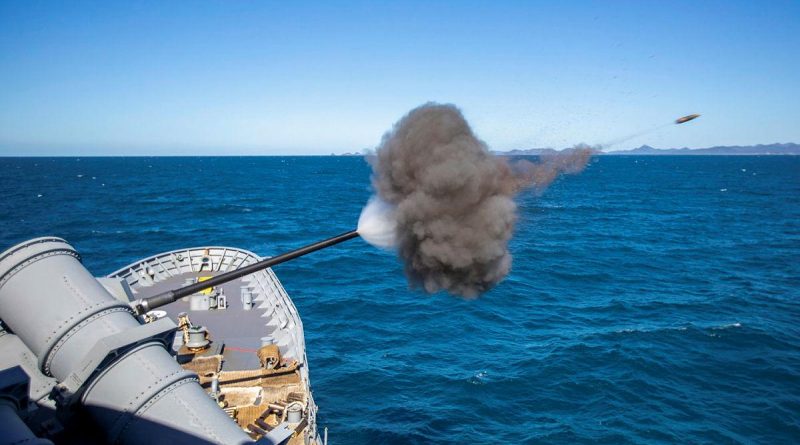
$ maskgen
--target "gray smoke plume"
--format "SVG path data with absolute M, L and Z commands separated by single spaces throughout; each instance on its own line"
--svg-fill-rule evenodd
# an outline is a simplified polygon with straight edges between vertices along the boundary
M 561 173 L 578 173 L 584 168 L 593 151 L 587 147 L 578 147 L 568 151 L 547 153 L 536 163 L 524 160 L 512 163 L 505 158 L 491 154 L 485 143 L 477 138 L 457 107 L 430 103 L 414 109 L 401 119 L 383 138 L 370 162 L 373 169 L 372 184 L 380 198 L 391 205 L 394 225 L 394 245 L 403 261 L 410 283 L 432 293 L 441 290 L 469 298 L 475 297 L 503 279 L 510 270 L 512 261 L 508 246 L 517 216 L 514 194 L 525 188 L 532 187 L 541 192 Z

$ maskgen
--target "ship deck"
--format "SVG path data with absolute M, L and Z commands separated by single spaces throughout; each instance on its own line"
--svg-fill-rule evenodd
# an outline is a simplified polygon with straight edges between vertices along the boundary
M 302 323 L 294 305 L 271 269 L 266 269 L 202 291 L 151 311 L 151 315 L 166 316 L 177 322 L 181 313 L 187 313 L 192 326 L 204 326 L 208 331 L 209 348 L 199 351 L 184 345 L 182 331 L 176 333 L 173 349 L 179 362 L 186 368 L 195 371 L 206 390 L 211 391 L 213 379 L 217 379 L 220 387 L 220 402 L 226 405 L 237 422 L 255 438 L 262 437 L 270 428 L 278 428 L 287 407 L 293 403 L 302 403 L 306 418 L 301 424 L 291 427 L 306 433 L 294 435 L 289 444 L 308 443 L 307 438 L 319 443 L 316 427 L 316 408 L 310 389 Z M 198 247 L 167 252 L 147 258 L 116 271 L 101 282 L 119 298 L 133 300 L 146 298 L 252 264 L 263 259 L 251 252 L 227 247 Z M 261 347 L 268 344 L 277 345 L 281 358 L 275 368 L 266 368 L 257 354 Z M 224 295 L 227 304 L 224 309 L 209 309 L 207 297 Z M 284 407 L 281 415 L 276 416 L 275 406 Z
M 171 319 L 177 320 L 179 313 L 187 312 L 193 324 L 205 326 L 209 331 L 212 345 L 222 344 L 223 366 L 223 370 L 242 370 L 259 368 L 259 362 L 256 352 L 262 345 L 262 337 L 269 337 L 277 327 L 267 325 L 271 318 L 265 317 L 264 309 L 258 309 L 258 304 L 250 310 L 244 310 L 244 305 L 240 298 L 241 287 L 249 285 L 247 281 L 239 279 L 216 287 L 217 291 L 223 293 L 227 298 L 228 307 L 223 310 L 191 310 L 188 296 L 158 309 L 165 311 Z M 185 279 L 214 276 L 220 273 L 188 272 L 164 280 L 142 290 L 137 294 L 137 298 L 147 298 L 182 286 Z M 172 348 L 177 351 L 177 347 Z
M 300 365 L 305 364 L 305 348 L 301 321 L 294 306 L 277 278 L 271 270 L 267 269 L 215 287 L 213 291 L 226 295 L 227 309 L 205 310 L 192 310 L 189 296 L 158 309 L 166 311 L 169 317 L 176 321 L 178 313 L 187 312 L 193 324 L 205 326 L 209 330 L 211 340 L 217 344 L 224 344 L 225 370 L 254 369 L 259 365 L 255 352 L 267 341 L 279 345 L 281 356 L 288 360 L 295 360 Z M 145 298 L 184 286 L 187 282 L 217 275 L 262 260 L 257 255 L 243 250 L 223 247 L 202 247 L 168 252 L 148 258 L 111 274 L 109 278 L 124 279 L 133 294 L 134 299 Z M 252 309 L 246 310 L 242 297 L 243 287 L 252 297 Z

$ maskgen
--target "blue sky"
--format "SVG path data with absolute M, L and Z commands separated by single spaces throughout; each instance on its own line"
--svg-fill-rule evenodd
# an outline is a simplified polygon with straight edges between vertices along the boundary
M 326 154 L 375 147 L 383 133 L 408 110 L 429 100 L 460 105 L 478 135 L 494 149 L 568 146 L 582 142 L 601 145 L 690 113 L 703 113 L 701 119 L 682 126 L 670 126 L 611 147 L 618 150 L 646 143 L 658 147 L 694 147 L 800 141 L 800 2 L 675 1 L 459 2 L 326 2 L 314 3 L 225 1 L 215 2 L 41 2 L 0 0 L 0 155 L 177 154 Z

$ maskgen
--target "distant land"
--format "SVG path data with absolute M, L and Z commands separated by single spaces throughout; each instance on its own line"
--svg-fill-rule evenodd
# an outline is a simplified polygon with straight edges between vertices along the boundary
M 776 143 L 772 144 L 762 144 L 751 146 L 717 146 L 706 148 L 693 149 L 687 148 L 658 149 L 645 145 L 634 149 L 601 153 L 607 155 L 627 155 L 631 154 L 638 155 L 800 155 L 800 144 L 792 143 Z
M 660 149 L 645 145 L 633 149 L 604 152 L 600 150 L 599 155 L 800 155 L 800 144 L 792 143 L 775 143 L 773 144 L 762 144 L 750 146 L 717 146 L 706 148 L 693 149 L 687 148 L 676 148 Z M 495 154 L 511 156 L 532 155 L 538 155 L 549 152 L 555 152 L 556 150 L 545 148 L 535 148 L 531 149 L 504 151 L 506 152 L 494 151 Z
M 792 143 L 775 143 L 773 144 L 762 144 L 750 146 L 717 146 L 697 149 L 685 148 L 674 148 L 660 149 L 645 145 L 633 149 L 612 151 L 598 151 L 598 155 L 646 155 L 650 156 L 667 155 L 800 155 L 800 144 Z M 532 148 L 530 149 L 518 149 L 507 151 L 493 151 L 494 154 L 506 156 L 534 156 L 546 153 L 554 153 L 560 151 L 550 148 Z M 351 152 L 339 154 L 331 153 L 331 156 L 364 156 L 372 150 L 365 149 L 361 152 Z

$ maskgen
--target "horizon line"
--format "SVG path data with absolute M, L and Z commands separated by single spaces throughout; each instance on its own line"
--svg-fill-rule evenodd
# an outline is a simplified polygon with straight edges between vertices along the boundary
M 374 153 L 374 149 L 368 148 L 361 151 L 349 151 L 322 153 L 296 153 L 290 154 L 268 153 L 233 153 L 217 154 L 213 153 L 191 154 L 183 153 L 149 154 L 137 153 L 125 154 L 103 153 L 91 154 L 26 154 L 12 153 L 6 154 L 0 153 L 0 158 L 138 158 L 169 157 L 300 157 L 362 157 Z M 674 155 L 665 152 L 688 152 L 730 147 L 753 148 L 775 145 L 789 145 L 800 146 L 800 144 L 793 142 L 774 142 L 750 145 L 718 145 L 696 148 L 683 147 L 677 148 L 658 148 L 645 144 L 636 147 L 611 150 L 605 150 L 601 147 L 596 150 L 595 155 L 604 155 L 635 151 L 640 148 L 645 147 L 664 152 L 662 155 Z M 535 147 L 531 148 L 519 148 L 503 150 L 487 149 L 495 155 L 505 155 L 517 151 L 522 152 L 538 150 L 562 151 L 569 150 L 575 147 L 569 147 L 561 149 L 557 149 L 550 147 Z M 716 154 L 704 154 L 710 156 L 779 155 L 798 155 L 791 153 L 720 153 Z M 652 154 L 630 153 L 632 155 L 652 156 Z M 692 154 L 692 156 L 698 156 L 703 154 Z M 516 154 L 521 157 L 527 154 Z

